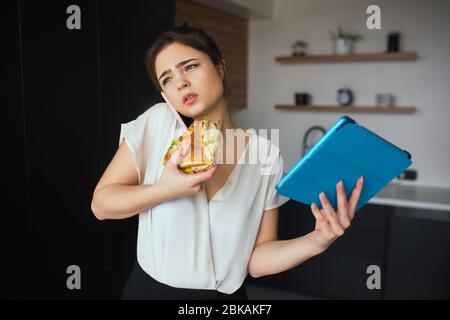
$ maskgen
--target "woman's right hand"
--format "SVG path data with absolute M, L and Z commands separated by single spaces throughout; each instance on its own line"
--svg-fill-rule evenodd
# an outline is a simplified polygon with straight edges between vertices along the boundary
M 200 191 L 202 183 L 212 178 L 217 169 L 218 165 L 217 164 L 213 167 L 204 171 L 186 174 L 181 171 L 178 166 L 182 159 L 186 156 L 190 149 L 190 144 L 184 143 L 174 151 L 171 157 L 166 164 L 160 179 L 157 183 L 167 195 L 171 199 L 194 195 L 196 192 Z

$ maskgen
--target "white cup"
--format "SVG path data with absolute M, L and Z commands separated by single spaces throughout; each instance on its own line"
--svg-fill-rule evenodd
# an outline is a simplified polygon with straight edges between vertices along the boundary
M 387 93 L 383 94 L 376 94 L 376 103 L 377 107 L 393 107 L 395 103 L 395 96 L 392 94 Z

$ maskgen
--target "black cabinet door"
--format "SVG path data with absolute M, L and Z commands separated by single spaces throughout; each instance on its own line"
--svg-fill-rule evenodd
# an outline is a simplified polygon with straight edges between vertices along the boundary
M 262 286 L 267 286 L 312 296 L 320 296 L 321 292 L 322 262 L 322 257 L 318 256 L 308 260 L 298 266 L 284 272 L 277 274 L 263 277 L 256 279 L 248 278 L 248 281 Z M 279 208 L 278 239 L 283 240 L 290 239 L 302 236 L 314 230 L 315 222 L 314 217 L 307 205 L 291 200 Z
M 389 248 L 387 263 L 386 298 L 391 299 L 450 299 L 450 212 L 416 209 L 398 208 L 392 217 L 390 225 Z
M 19 2 L 20 9 L 24 96 L 28 169 L 30 186 L 30 206 L 33 250 L 31 271 L 33 281 L 30 288 L 36 298 L 93 298 L 103 296 L 104 280 L 104 228 L 94 217 L 90 208 L 93 189 L 97 181 L 100 164 L 99 133 L 97 42 L 97 14 L 95 1 L 83 0 L 75 2 L 81 10 L 81 29 L 69 30 L 65 22 L 71 14 L 65 13 L 73 1 L 37 1 L 25 0 Z M 72 265 L 79 266 L 81 273 L 81 290 L 69 290 L 66 283 L 69 276 L 66 269 Z
M 317 256 L 304 262 L 296 267 L 286 271 L 284 281 L 285 279 L 284 288 L 299 293 L 314 296 L 320 296 L 321 292 L 323 259 L 322 256 Z M 314 230 L 315 226 L 315 219 L 308 205 L 291 200 L 284 205 L 280 211 L 280 239 L 291 239 L 306 235 Z
M 378 205 L 367 204 L 356 214 L 349 229 L 329 247 L 327 251 L 323 256 L 323 282 L 322 293 L 324 297 L 331 298 L 372 299 L 379 299 L 383 298 L 385 264 L 385 260 L 387 243 L 387 223 L 389 218 L 389 214 L 392 208 Z M 379 274 L 380 288 L 367 287 L 367 279 L 372 275 L 372 271 L 368 270 L 368 266 L 377 266 L 380 272 Z
M 383 273 L 384 268 L 386 241 L 386 226 L 390 208 L 386 207 L 368 204 L 361 210 L 357 214 L 350 228 L 341 239 L 336 240 L 325 253 L 306 261 L 300 265 L 285 272 L 280 285 L 286 289 L 305 294 L 327 298 L 358 298 L 379 299 L 384 295 L 382 289 L 369 289 L 366 284 L 367 278 L 371 275 L 366 272 L 369 265 L 378 265 Z M 290 239 L 304 235 L 314 230 L 315 226 L 315 220 L 309 206 L 293 201 L 289 201 L 280 210 L 280 222 L 279 229 L 280 239 Z
M 2 9 L 2 39 L 7 45 L 1 50 L 2 91 L 2 105 L 6 111 L 6 164 L 7 198 L 11 208 L 5 216 L 6 232 L 2 232 L 3 258 L 2 269 L 4 294 L 6 298 L 22 297 L 37 298 L 118 298 L 135 258 L 137 217 L 128 221 L 100 222 L 94 218 L 90 206 L 94 188 L 118 147 L 120 124 L 135 118 L 153 104 L 163 100 L 151 85 L 145 69 L 144 54 L 159 33 L 173 25 L 174 2 L 165 0 L 107 1 L 53 1 L 7 0 Z M 70 275 L 67 271 L 73 264 L 81 270 L 81 290 L 69 290 L 66 282 Z M 80 29 L 69 30 L 66 22 L 76 11 L 67 9 L 74 5 L 79 9 Z
M 330 252 L 325 252 L 323 258 L 324 258 L 323 277 L 323 296 L 327 298 L 362 299 L 381 299 L 383 295 L 382 287 L 378 288 L 372 288 L 367 285 L 368 278 L 372 275 L 369 268 L 369 274 L 367 268 L 370 266 L 378 266 L 381 270 L 379 282 L 382 283 L 382 260 L 376 258 L 352 255 Z
M 105 169 L 117 150 L 119 142 L 120 124 L 133 120 L 154 104 L 162 101 L 162 97 L 152 86 L 145 69 L 144 56 L 147 49 L 161 32 L 173 26 L 174 2 L 165 0 L 144 0 L 122 1 L 98 0 L 99 24 L 99 38 L 100 102 L 101 139 L 102 163 L 101 173 Z M 115 298 L 119 297 L 135 261 L 136 257 L 136 237 L 138 216 L 126 220 L 112 221 L 105 221 L 107 270 L 110 297 Z
M 30 226 L 29 213 L 27 209 L 28 195 L 26 156 L 26 145 L 24 119 L 23 100 L 22 92 L 23 88 L 21 67 L 19 6 L 17 0 L 7 0 L 2 5 L 2 19 L 0 19 L 0 32 L 3 44 L 0 52 L 1 78 L 0 103 L 3 113 L 3 127 L 4 131 L 3 142 L 7 148 L 2 151 L 3 165 L 2 177 L 3 185 L 3 191 L 2 230 L 1 235 L 2 261 L 0 265 L 2 277 L 2 288 L 0 295 L 0 299 L 21 298 L 28 298 L 27 290 L 30 260 Z

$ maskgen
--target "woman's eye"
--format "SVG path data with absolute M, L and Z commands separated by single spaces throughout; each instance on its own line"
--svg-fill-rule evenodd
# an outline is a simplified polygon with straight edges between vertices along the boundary
M 186 71 L 188 71 L 192 69 L 193 68 L 197 67 L 200 64 L 192 64 L 190 65 L 189 65 L 185 67 Z M 168 81 L 172 78 L 169 77 L 167 78 L 166 78 L 162 81 L 162 85 L 166 85 Z
M 196 67 L 199 65 L 197 64 L 190 64 L 192 65 L 188 65 L 186 68 L 186 70 L 188 70 L 193 69 L 190 67 Z

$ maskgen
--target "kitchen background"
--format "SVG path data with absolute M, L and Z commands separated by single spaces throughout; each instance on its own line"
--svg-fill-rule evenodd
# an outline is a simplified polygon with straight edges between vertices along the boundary
M 362 210 L 351 229 L 324 254 L 282 274 L 246 280 L 250 299 L 291 299 L 354 298 L 358 299 L 427 298 L 449 299 L 450 295 L 450 154 L 449 146 L 450 57 L 450 2 L 443 0 L 422 1 L 416 0 L 375 1 L 347 0 L 207 0 L 59 1 L 5 0 L 0 29 L 6 45 L 0 50 L 2 74 L 2 106 L 6 113 L 6 143 L 4 180 L 7 187 L 2 238 L 2 298 L 76 299 L 118 298 L 135 259 L 137 219 L 98 222 L 90 210 L 93 189 L 117 148 L 120 124 L 132 120 L 162 98 L 151 86 L 143 64 L 143 53 L 161 31 L 185 21 L 203 28 L 216 39 L 227 61 L 234 119 L 244 128 L 280 128 L 280 147 L 288 170 L 302 156 L 304 135 L 315 124 L 327 129 L 342 114 L 363 109 L 338 106 L 337 91 L 347 86 L 354 93 L 354 106 L 366 106 L 371 113 L 348 113 L 363 125 L 410 152 L 418 178 L 411 180 L 397 179 Z M 355 45 L 355 53 L 375 53 L 371 61 L 330 62 L 323 58 L 313 63 L 298 59 L 285 64 L 275 58 L 292 56 L 291 44 L 298 40 L 306 41 L 306 57 L 334 53 L 329 31 L 339 27 L 360 33 L 364 38 Z M 307 207 L 293 200 L 280 207 L 279 239 L 287 239 L 305 234 L 313 229 L 312 216 Z M 392 61 L 380 54 L 386 51 L 388 34 L 391 30 L 400 32 L 400 51 L 410 53 L 405 60 Z M 66 284 L 67 268 L 77 264 L 82 271 L 82 290 L 69 290 Z M 370 30 L 366 27 L 367 7 L 372 4 L 381 7 L 381 30 Z M 395 113 L 395 107 L 375 107 L 377 93 L 394 94 L 396 107 L 412 107 L 411 112 Z M 81 30 L 69 30 L 66 26 L 67 8 L 74 4 L 81 8 Z M 381 289 L 369 290 L 366 285 L 369 265 L 379 266 L 382 273 Z M 312 97 L 313 111 L 306 111 L 307 106 L 293 106 L 296 92 L 308 92 Z M 320 105 L 336 107 L 324 112 Z
M 450 118 L 450 92 L 448 88 L 450 81 L 450 33 L 445 31 L 450 28 L 450 1 L 440 0 L 427 2 L 418 0 L 373 1 L 346 0 L 340 1 L 282 0 L 273 2 L 272 19 L 249 20 L 249 83 L 248 107 L 235 114 L 237 119 L 244 126 L 259 128 L 287 128 L 280 131 L 280 147 L 288 167 L 294 166 L 300 155 L 300 142 L 306 129 L 315 123 L 327 128 L 336 121 L 338 114 L 331 112 L 286 112 L 273 108 L 277 104 L 294 103 L 294 93 L 306 91 L 312 94 L 315 104 L 337 104 L 337 90 L 348 85 L 355 93 L 355 105 L 375 105 L 375 95 L 380 92 L 392 92 L 396 97 L 399 106 L 417 106 L 417 112 L 413 114 L 349 114 L 370 129 L 411 152 L 418 175 L 415 185 L 450 187 L 450 145 L 446 138 L 450 136 L 450 127 L 447 123 Z M 384 62 L 279 64 L 274 61 L 274 57 L 290 55 L 290 45 L 297 39 L 304 39 L 308 44 L 308 52 L 312 54 L 332 54 L 332 44 L 328 32 L 339 25 L 362 34 L 364 39 L 356 44 L 355 52 L 381 52 L 387 49 L 387 34 L 391 31 L 401 31 L 402 51 L 417 52 L 419 58 L 414 61 L 394 61 Z M 372 3 L 381 7 L 381 30 L 369 30 L 366 26 L 366 9 Z

